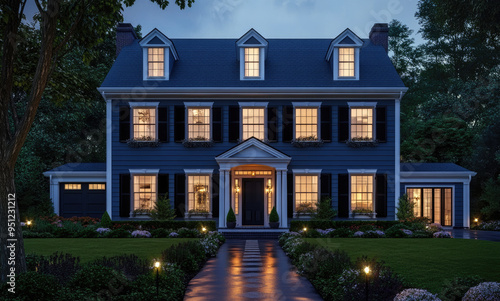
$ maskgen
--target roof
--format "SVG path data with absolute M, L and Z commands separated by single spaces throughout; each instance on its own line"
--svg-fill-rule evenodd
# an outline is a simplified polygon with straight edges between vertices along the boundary
M 466 172 L 470 173 L 473 172 L 469 170 L 453 163 L 401 163 L 400 168 L 401 172 Z
M 364 39 L 360 52 L 360 80 L 350 80 L 334 81 L 331 66 L 324 58 L 332 39 L 269 39 L 265 70 L 265 80 L 252 80 L 244 81 L 240 80 L 240 67 L 235 46 L 237 39 L 170 39 L 174 44 L 180 59 L 175 62 L 168 80 L 143 80 L 142 50 L 138 39 L 132 44 L 123 48 L 105 79 L 101 87 L 222 87 L 361 87 L 404 87 L 403 83 L 382 46 L 374 46 L 369 39 Z
M 106 163 L 69 163 L 65 164 L 48 171 L 47 173 L 62 172 L 105 172 L 106 170 Z

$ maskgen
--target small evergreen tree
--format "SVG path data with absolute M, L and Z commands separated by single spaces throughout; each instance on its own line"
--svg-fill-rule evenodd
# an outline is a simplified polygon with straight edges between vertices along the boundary
M 231 206 L 230 209 L 227 215 L 227 219 L 226 219 L 228 223 L 231 222 L 236 222 L 236 217 L 232 208 Z
M 414 214 L 414 206 L 415 206 L 414 202 L 409 199 L 407 194 L 403 194 L 399 199 L 399 203 L 397 207 L 397 211 L 396 215 L 399 220 L 407 220 L 407 219 L 415 217 Z
M 323 198 L 317 203 L 317 207 L 316 212 L 313 216 L 313 219 L 322 220 L 330 220 L 334 218 L 337 214 L 337 210 L 333 209 L 332 206 L 331 202 L 331 198 Z
M 111 228 L 112 224 L 112 220 L 106 210 L 101 217 L 100 226 L 104 228 Z
M 277 212 L 275 207 L 273 207 L 271 213 L 270 212 L 269 222 L 279 222 L 279 216 Z
M 176 210 L 171 207 L 170 201 L 167 196 L 167 193 L 163 196 L 159 197 L 153 208 L 149 213 L 150 217 L 154 220 L 171 220 L 175 218 L 176 214 L 175 215 L 175 211 Z

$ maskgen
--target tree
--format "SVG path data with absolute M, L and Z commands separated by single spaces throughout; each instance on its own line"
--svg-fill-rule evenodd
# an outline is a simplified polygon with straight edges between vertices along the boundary
M 406 220 L 410 219 L 414 217 L 414 209 L 415 203 L 409 198 L 407 194 L 405 194 L 400 197 L 399 196 L 399 201 L 398 205 L 396 209 L 396 215 L 399 221 L 400 220 Z
M 0 62 L 0 139 L 0 221 L 1 244 L 0 249 L 1 281 L 6 280 L 11 268 L 15 268 L 16 274 L 26 271 L 24 248 L 20 223 L 18 206 L 9 210 L 9 200 L 15 199 L 14 169 L 20 152 L 35 118 L 39 105 L 46 90 L 51 84 L 51 77 L 61 60 L 75 47 L 86 49 L 81 58 L 89 58 L 92 48 L 102 42 L 104 34 L 116 26 L 122 19 L 121 11 L 124 6 L 134 5 L 134 0 L 97 1 L 85 0 L 34 0 L 39 12 L 35 19 L 39 22 L 40 33 L 37 39 L 39 47 L 35 49 L 23 48 L 29 46 L 22 24 L 25 5 L 28 0 L 9 0 L 0 2 L 0 25 L 2 48 Z M 15 239 L 15 250 L 16 258 L 14 266 L 8 264 L 7 238 Z M 176 0 L 175 3 L 182 9 L 192 4 L 195 0 Z M 151 0 L 165 10 L 169 3 L 167 0 Z M 9 214 L 14 218 L 13 227 L 8 227 Z M 29 56 L 32 60 L 28 62 L 22 61 L 21 56 Z
M 154 207 L 150 212 L 149 216 L 150 215 L 153 220 L 171 220 L 175 218 L 176 216 L 175 209 L 173 209 L 167 195 L 166 194 L 164 195 L 159 197 L 156 203 L 155 202 Z

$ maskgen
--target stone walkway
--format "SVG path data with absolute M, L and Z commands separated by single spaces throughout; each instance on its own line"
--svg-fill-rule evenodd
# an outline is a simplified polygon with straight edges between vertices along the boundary
M 275 240 L 227 240 L 225 244 L 221 247 L 216 257 L 209 260 L 198 275 L 190 281 L 185 296 L 185 300 L 270 300 L 276 301 L 281 300 L 322 300 L 308 280 L 296 273 L 289 259 Z
M 455 229 L 451 230 L 447 231 L 450 232 L 454 238 L 466 239 L 481 240 L 500 242 L 500 231 L 487 231 L 479 230 L 459 229 Z

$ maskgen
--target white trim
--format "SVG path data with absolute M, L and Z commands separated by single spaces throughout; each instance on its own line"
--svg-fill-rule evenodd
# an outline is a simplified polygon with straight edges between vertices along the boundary
M 159 169 L 129 169 L 129 171 L 131 175 L 142 174 L 156 174 L 156 176 L 159 172 Z
M 213 173 L 213 169 L 184 169 L 184 171 L 186 175 L 197 174 L 207 174 L 212 175 Z
M 323 169 L 292 169 L 293 174 L 321 174 L 322 170 Z
M 313 107 L 320 108 L 322 103 L 323 102 L 292 102 L 293 107 Z
M 363 44 L 363 40 L 361 39 L 348 28 L 347 28 L 339 35 L 334 39 L 332 41 L 329 46 L 325 59 L 328 61 L 331 59 L 332 54 L 335 47 L 352 47 L 350 48 L 361 47 Z M 347 37 L 349 37 L 356 44 L 338 44 L 342 41 Z
M 469 178 L 469 176 L 475 176 L 476 174 L 475 172 L 467 171 L 447 171 L 443 172 L 439 171 L 427 171 L 423 172 L 415 171 L 402 171 L 401 173 L 401 177 L 404 178 L 424 177 L 435 178 L 452 178 L 456 179 L 465 178 L 467 181 Z
M 107 171 L 48 171 L 43 173 L 43 175 L 47 177 L 52 176 L 56 177 L 57 178 L 65 178 L 86 177 L 99 177 L 106 176 Z
M 352 140 L 352 136 L 351 127 L 352 129 L 351 123 L 352 119 L 351 117 L 351 113 L 353 109 L 360 109 L 364 107 L 372 109 L 372 140 L 370 141 L 376 141 L 377 137 L 376 136 L 376 128 L 377 124 L 376 119 L 377 119 L 376 112 L 376 102 L 370 102 L 358 103 L 361 104 L 368 104 L 365 106 L 353 106 L 349 105 L 355 103 L 351 102 L 347 104 L 349 104 L 348 116 L 349 114 L 348 120 L 348 124 L 349 140 Z M 364 141 L 360 141 L 361 143 Z
M 111 219 L 113 219 L 112 208 L 112 133 L 113 129 L 112 114 L 112 100 L 106 100 L 106 161 L 106 210 Z M 105 98 L 104 93 L 102 94 L 103 98 Z
M 175 60 L 178 60 L 179 58 L 172 41 L 160 31 L 156 28 L 155 28 L 140 40 L 139 45 L 142 47 L 168 47 L 171 52 Z M 148 42 L 152 40 L 154 37 L 158 37 L 164 44 L 148 44 Z
M 251 107 L 260 107 L 267 108 L 268 104 L 268 102 L 238 102 L 240 108 Z
M 214 102 L 184 102 L 184 104 L 186 108 L 193 107 L 203 107 L 212 108 Z
M 395 214 L 394 219 L 397 220 L 397 209 L 399 205 L 400 189 L 400 181 L 401 175 L 400 166 L 401 168 L 400 159 L 400 104 L 401 98 L 397 98 L 395 101 Z M 386 114 L 387 116 L 387 111 Z
M 151 108 L 153 107 L 158 108 L 159 104 L 159 102 L 134 102 L 130 101 L 129 104 L 130 107 L 133 108 Z
M 268 45 L 268 41 L 263 38 L 263 36 L 258 33 L 255 29 L 252 28 L 239 39 L 236 42 L 237 47 L 267 47 Z M 245 44 L 245 42 L 249 40 L 252 36 L 253 37 L 260 43 L 258 44 Z
M 265 78 L 265 59 L 267 55 L 266 52 L 266 47 L 262 46 L 254 46 L 247 45 L 239 47 L 239 51 L 240 71 L 240 80 L 245 81 L 260 80 L 264 80 Z M 244 52 L 245 48 L 259 48 L 259 76 L 253 77 L 246 77 L 245 74 L 245 57 Z
M 353 108 L 362 107 L 369 107 L 376 108 L 377 104 L 377 102 L 349 102 L 347 103 L 350 108 L 353 107 Z
M 284 159 L 288 163 L 292 158 L 275 149 L 262 142 L 256 138 L 249 138 L 249 139 L 233 148 L 223 153 L 215 158 L 218 163 L 226 162 L 239 161 L 247 161 L 249 164 L 251 161 L 268 162 L 280 162 Z M 264 151 L 275 157 L 273 158 L 248 158 L 252 160 L 250 161 L 246 158 L 231 158 L 236 154 L 252 146 L 254 146 Z M 282 168 L 286 170 L 286 166 Z M 229 169 L 232 167 L 226 168 Z
M 471 175 L 469 178 L 469 182 L 467 183 L 463 183 L 463 227 L 466 228 L 470 228 L 470 181 Z
M 348 169 L 348 173 L 351 174 L 375 174 L 377 173 L 377 169 Z
M 169 50 L 170 48 L 165 45 L 150 45 L 146 46 L 142 46 L 143 48 L 143 79 L 144 81 L 155 80 L 169 80 L 170 66 L 170 59 Z M 148 48 L 164 48 L 164 76 L 160 76 L 150 77 L 149 74 Z
M 463 183 L 468 183 L 468 179 L 466 178 L 438 178 L 440 177 L 430 178 L 426 177 L 404 178 L 402 177 L 400 180 L 401 183 L 415 183 L 419 182 L 426 183 L 460 183 L 465 184 Z
M 360 60 L 360 47 L 350 46 L 345 45 L 347 46 L 335 46 L 333 53 L 334 54 L 333 71 L 333 81 L 359 80 Z M 343 77 L 339 76 L 339 50 L 338 52 L 339 47 L 345 47 L 354 48 L 354 76 L 352 77 Z

